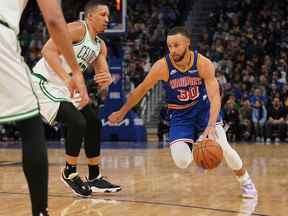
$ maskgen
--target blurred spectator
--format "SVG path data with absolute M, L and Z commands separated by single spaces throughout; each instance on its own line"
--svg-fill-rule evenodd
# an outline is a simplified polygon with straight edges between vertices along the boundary
M 268 110 L 268 120 L 266 126 L 266 133 L 267 137 L 266 142 L 269 143 L 271 142 L 271 138 L 274 137 L 275 137 L 275 143 L 279 142 L 281 139 L 282 141 L 285 139 L 286 133 L 286 122 L 285 124 L 286 113 L 285 109 L 282 107 L 281 102 L 279 98 L 274 98 L 273 100 L 272 107 L 269 107 Z
M 236 110 L 236 105 L 234 100 L 228 100 L 225 105 L 223 113 L 224 117 L 224 122 L 228 124 L 230 126 L 227 132 L 227 135 L 229 139 L 233 141 L 237 141 L 240 140 L 241 132 L 239 129 L 240 128 L 240 124 L 239 113 L 237 109 Z
M 247 141 L 251 139 L 252 137 L 252 120 L 251 122 L 252 110 L 251 105 L 249 99 L 247 98 L 248 99 L 244 99 L 242 102 L 240 110 L 240 118 L 241 132 L 243 139 Z
M 20 140 L 20 133 L 16 127 L 16 125 L 12 123 L 10 124 L 0 125 L 0 141 L 9 142 L 14 142 Z
M 267 102 L 267 98 L 261 94 L 263 93 L 262 92 L 260 88 L 255 88 L 254 93 L 250 98 L 250 100 L 253 106 L 254 104 L 255 106 L 256 101 L 259 100 L 264 104 L 268 103 Z
M 267 111 L 264 104 L 262 100 L 258 99 L 256 99 L 255 104 L 253 107 L 252 115 L 252 119 L 255 131 L 256 141 L 259 142 L 261 141 L 262 143 L 264 140 L 264 133 L 265 125 L 267 118 Z
M 169 132 L 169 118 L 167 106 L 166 104 L 162 106 L 160 111 L 158 127 L 157 136 L 158 134 L 158 141 L 161 142 L 163 141 L 164 135 L 165 134 Z

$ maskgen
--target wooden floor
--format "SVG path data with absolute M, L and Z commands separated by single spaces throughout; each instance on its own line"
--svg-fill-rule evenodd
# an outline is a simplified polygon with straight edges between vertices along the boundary
M 215 170 L 204 173 L 193 164 L 185 170 L 177 169 L 171 159 L 169 149 L 111 149 L 103 150 L 102 174 L 108 176 L 110 180 L 122 186 L 123 190 L 115 194 L 97 194 L 90 199 L 83 199 L 74 197 L 70 190 L 63 185 L 59 178 L 60 170 L 63 165 L 63 149 L 49 149 L 50 170 L 49 189 L 49 208 L 51 215 L 72 216 L 84 216 L 88 215 L 103 216 L 187 216 L 232 216 L 263 215 L 284 216 L 288 215 L 288 145 L 284 144 L 277 146 L 239 144 L 234 146 L 240 154 L 257 186 L 259 194 L 258 202 L 252 199 L 240 199 L 240 186 L 224 162 Z M 26 183 L 21 169 L 21 153 L 19 149 L 0 149 L 0 216 L 20 216 L 31 215 Z M 87 175 L 87 167 L 84 155 L 81 155 L 79 171 L 82 176 Z

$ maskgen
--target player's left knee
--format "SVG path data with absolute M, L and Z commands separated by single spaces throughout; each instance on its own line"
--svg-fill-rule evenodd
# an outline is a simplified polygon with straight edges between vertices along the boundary
M 193 160 L 193 156 L 188 144 L 182 141 L 178 141 L 171 144 L 170 147 L 172 157 L 176 166 L 182 169 L 184 169 L 188 167 L 192 161 Z

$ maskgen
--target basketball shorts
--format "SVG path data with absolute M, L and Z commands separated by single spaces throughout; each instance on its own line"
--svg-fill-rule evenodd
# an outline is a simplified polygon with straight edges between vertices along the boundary
M 205 106 L 203 107 L 195 105 L 197 106 L 189 109 L 183 110 L 172 111 L 170 115 L 170 121 L 169 140 L 170 144 L 171 144 L 176 141 L 184 141 L 192 143 L 198 140 L 198 139 L 207 126 L 208 124 L 209 118 L 210 106 Z M 220 114 L 218 118 L 216 124 L 222 124 L 222 120 L 220 116 Z
M 35 73 L 32 74 L 33 86 L 34 90 L 36 95 L 37 95 L 39 102 L 41 116 L 42 116 L 43 120 L 52 125 L 54 124 L 59 108 L 61 102 L 64 101 L 71 102 L 70 94 L 68 89 L 67 89 L 65 85 L 62 85 L 56 84 L 47 80 L 46 78 L 39 74 Z
M 31 78 L 31 74 L 29 68 L 25 63 L 21 55 L 21 51 L 17 36 L 15 32 L 9 28 L 5 26 L 0 24 L 0 99 L 1 103 L 0 110 L 0 123 L 9 122 L 14 121 L 21 120 L 32 117 L 39 114 L 38 102 L 32 88 Z

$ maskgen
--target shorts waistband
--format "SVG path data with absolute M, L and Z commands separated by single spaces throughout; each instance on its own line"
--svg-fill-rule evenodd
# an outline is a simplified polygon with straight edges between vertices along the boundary
M 181 104 L 168 104 L 168 109 L 180 110 L 189 108 L 195 105 L 195 103 L 196 105 L 198 101 L 195 101 L 189 104 L 179 105 Z

